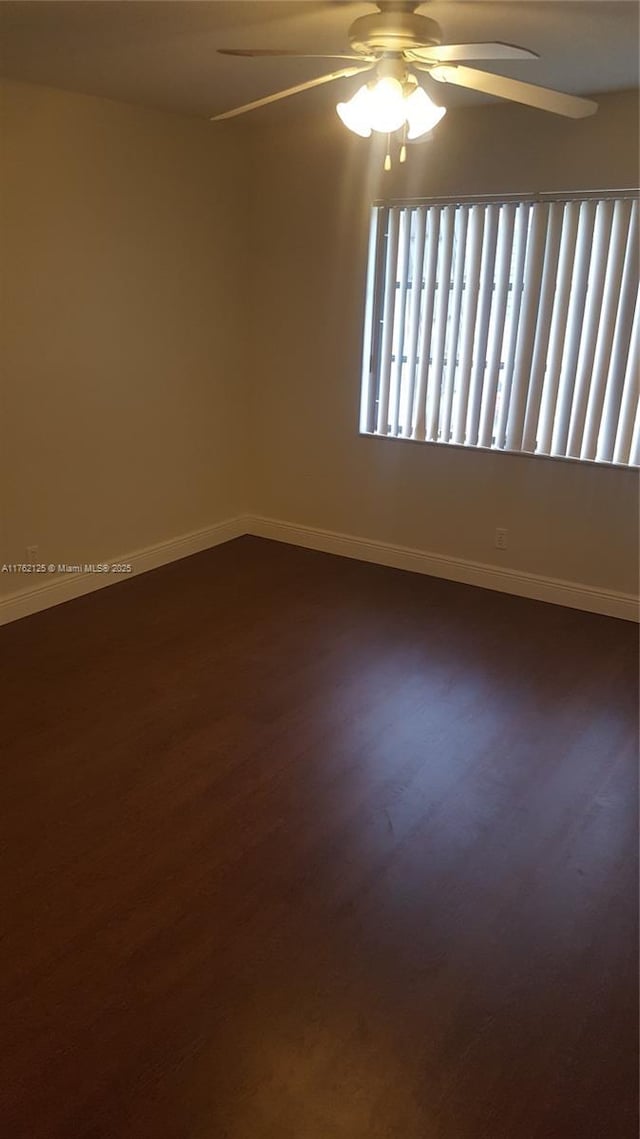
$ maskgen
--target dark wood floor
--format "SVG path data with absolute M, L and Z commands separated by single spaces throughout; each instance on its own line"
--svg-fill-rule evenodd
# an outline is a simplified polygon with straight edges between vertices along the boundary
M 0 958 L 2 1134 L 17 1139 L 636 1139 L 635 1044 L 637 637 L 631 624 L 246 538 L 1 629 L 4 758 L 0 810 L 3 927 Z

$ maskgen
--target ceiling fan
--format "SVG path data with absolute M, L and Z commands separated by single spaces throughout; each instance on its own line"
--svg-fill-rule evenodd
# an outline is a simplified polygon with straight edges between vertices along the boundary
M 211 117 L 213 121 L 224 120 L 327 83 L 367 72 L 374 72 L 374 78 L 359 89 L 349 102 L 338 104 L 337 111 L 346 126 L 366 138 L 375 130 L 388 135 L 402 130 L 401 162 L 407 154 L 403 144 L 428 134 L 445 113 L 445 109 L 437 106 L 418 82 L 418 75 L 425 73 L 433 80 L 478 91 L 576 119 L 592 115 L 597 109 L 597 102 L 466 66 L 466 62 L 493 60 L 525 60 L 539 58 L 535 52 L 503 42 L 445 44 L 439 24 L 415 11 L 421 3 L 402 0 L 378 0 L 377 11 L 354 20 L 348 32 L 352 52 L 324 54 L 266 49 L 219 49 L 220 54 L 249 57 L 281 57 L 337 59 L 349 62 L 339 69 Z M 391 159 L 388 153 L 384 167 L 389 168 Z

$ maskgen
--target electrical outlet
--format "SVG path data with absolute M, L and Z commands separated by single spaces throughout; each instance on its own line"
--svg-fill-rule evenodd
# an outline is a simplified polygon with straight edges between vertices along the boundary
M 497 549 L 506 550 L 508 545 L 508 532 L 506 528 L 497 527 L 495 531 L 495 546 Z
M 38 545 L 33 545 L 26 548 L 26 558 L 27 564 L 35 564 L 38 559 Z

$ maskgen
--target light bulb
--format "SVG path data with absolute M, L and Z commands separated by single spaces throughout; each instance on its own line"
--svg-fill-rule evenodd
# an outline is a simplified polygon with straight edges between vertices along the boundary
M 424 89 L 419 86 L 408 96 L 404 103 L 405 114 L 408 124 L 407 139 L 412 140 L 418 138 L 432 130 L 442 118 L 446 112 L 446 108 L 438 107 L 430 98 Z
M 403 124 L 406 117 L 405 102 L 402 84 L 396 79 L 391 76 L 385 76 L 377 81 L 369 90 L 370 127 L 375 131 L 383 133 L 391 133 L 399 129 Z
M 372 130 L 370 121 L 371 117 L 370 106 L 370 91 L 366 84 L 361 87 L 348 102 L 342 102 L 337 105 L 336 110 L 341 120 L 348 129 L 361 136 L 367 138 L 371 136 Z

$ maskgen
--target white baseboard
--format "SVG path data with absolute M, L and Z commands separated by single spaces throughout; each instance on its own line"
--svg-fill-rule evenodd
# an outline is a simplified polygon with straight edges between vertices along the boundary
M 590 586 L 427 552 L 379 541 L 364 539 L 330 531 L 262 517 L 249 517 L 245 519 L 248 532 L 254 535 L 329 553 L 419 573 L 518 596 L 632 621 L 639 620 L 639 601 L 633 595 L 603 590 Z
M 223 543 L 247 533 L 244 517 L 236 517 L 184 535 L 115 557 L 101 559 L 107 564 L 131 564 L 132 572 L 125 575 L 96 573 L 69 573 L 44 580 L 37 578 L 40 584 L 0 597 L 0 625 L 4 624 L 132 577 L 190 555 Z
M 238 516 L 194 532 L 104 561 L 131 564 L 132 571 L 125 579 L 210 548 L 245 534 L 249 534 L 324 552 L 445 579 L 518 596 L 632 621 L 639 620 L 638 598 L 632 595 L 598 589 L 590 586 L 422 551 L 385 542 L 365 539 L 321 529 L 258 516 Z M 57 577 L 0 598 L 0 626 L 12 621 L 123 580 L 122 576 L 96 573 L 75 573 Z

